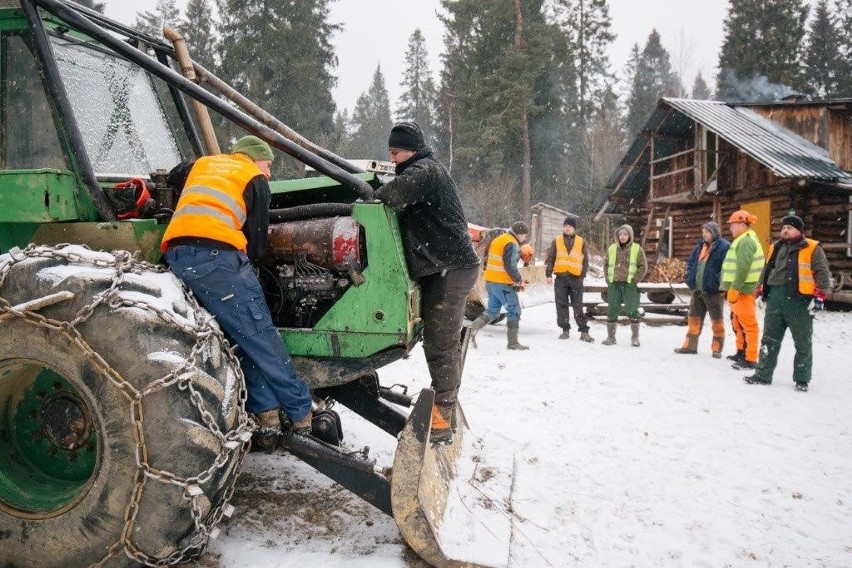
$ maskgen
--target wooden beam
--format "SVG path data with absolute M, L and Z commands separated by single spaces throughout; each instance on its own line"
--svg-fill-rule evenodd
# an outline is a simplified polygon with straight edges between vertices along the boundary
M 673 154 L 668 155 L 658 159 L 650 161 L 651 164 L 657 163 L 679 157 L 686 154 L 690 154 L 697 151 L 695 148 L 689 148 L 689 149 Z
M 652 202 L 656 204 L 666 204 L 673 203 L 677 204 L 688 203 L 693 203 L 697 201 L 695 198 L 692 189 L 687 191 L 665 196 L 661 196 L 653 199 Z
M 668 172 L 665 172 L 655 176 L 651 174 L 651 180 L 659 179 L 680 173 L 693 170 L 693 165 L 688 167 L 682 168 Z

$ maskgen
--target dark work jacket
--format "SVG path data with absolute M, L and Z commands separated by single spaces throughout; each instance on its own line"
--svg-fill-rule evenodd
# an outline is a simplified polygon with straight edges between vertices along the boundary
M 271 192 L 266 178 L 261 174 L 251 179 L 244 190 L 243 195 L 247 211 L 246 220 L 241 230 L 247 240 L 247 256 L 255 266 L 265 252 L 268 236 L 269 214 L 269 208 L 271 200 Z M 178 190 L 183 190 L 187 178 L 195 162 L 180 163 L 172 169 L 168 175 L 167 180 L 168 185 Z M 225 249 L 231 246 L 223 243 Z
M 721 268 L 725 256 L 730 246 L 730 242 L 721 237 L 717 237 L 711 244 L 703 275 L 702 288 L 702 292 L 716 292 L 720 291 Z M 697 244 L 687 262 L 686 279 L 686 283 L 690 289 L 696 290 L 696 273 L 699 260 L 699 256 L 704 243 L 703 238 Z
M 799 291 L 798 264 L 799 253 L 807 244 L 806 240 L 803 235 L 799 240 L 792 242 L 781 240 L 774 243 L 773 253 L 765 265 L 761 277 L 764 298 L 768 298 L 770 287 L 780 285 L 786 285 L 786 297 L 790 298 L 799 297 L 812 297 L 803 295 Z M 811 268 L 814 278 L 816 287 L 822 290 L 830 289 L 830 272 L 825 254 L 821 246 L 817 245 L 812 255 L 811 262 Z
M 479 258 L 473 248 L 463 210 L 455 184 L 446 169 L 432 154 L 430 150 L 424 149 L 396 167 L 396 177 L 376 191 L 375 198 L 399 210 L 409 274 L 413 280 L 448 270 L 470 267 L 479 265 Z

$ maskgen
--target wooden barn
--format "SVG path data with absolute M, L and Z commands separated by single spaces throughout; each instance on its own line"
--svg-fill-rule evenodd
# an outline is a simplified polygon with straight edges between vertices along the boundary
M 781 219 L 792 212 L 805 219 L 806 235 L 822 242 L 836 283 L 835 290 L 852 287 L 852 99 L 816 101 L 798 100 L 750 105 L 663 97 L 607 183 L 606 196 L 594 219 L 615 215 L 622 216 L 634 227 L 637 241 L 643 245 L 650 263 L 672 257 L 686 260 L 700 236 L 700 225 L 712 219 L 721 225 L 725 236 L 729 238 L 726 222 L 731 212 L 743 208 L 759 217 L 755 230 L 766 245 L 778 237 Z M 848 295 L 840 292 L 837 299 Z

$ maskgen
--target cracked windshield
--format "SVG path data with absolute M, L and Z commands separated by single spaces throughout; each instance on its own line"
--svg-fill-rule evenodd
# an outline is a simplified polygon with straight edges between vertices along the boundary
M 77 119 L 84 142 L 95 173 L 100 176 L 115 175 L 125 176 L 147 174 L 159 168 L 168 169 L 180 161 L 180 154 L 168 126 L 164 112 L 148 74 L 136 65 L 82 45 L 58 38 L 51 38 L 59 69 Z

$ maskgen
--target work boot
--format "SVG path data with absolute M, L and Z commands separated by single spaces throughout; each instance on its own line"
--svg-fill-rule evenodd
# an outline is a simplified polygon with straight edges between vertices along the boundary
M 559 339 L 564 340 L 569 339 L 570 335 L 570 330 L 566 329 L 562 331 L 563 332 L 559 335 Z
M 519 322 L 508 322 L 507 327 L 508 349 L 513 350 L 527 350 L 530 348 L 518 342 Z
M 796 382 L 795 385 L 795 390 L 798 391 L 802 392 L 806 392 L 809 390 L 808 383 L 804 382 Z
M 771 381 L 766 381 L 758 378 L 756 374 L 744 377 L 744 382 L 748 384 L 767 385 L 771 384 Z
M 745 357 L 744 350 L 738 350 L 734 355 L 730 355 L 726 357 L 726 358 L 735 362 L 735 363 L 740 362 L 745 360 Z
M 267 452 L 273 451 L 277 446 L 279 442 L 281 434 L 281 425 L 278 407 L 257 413 L 256 417 L 259 425 L 253 436 L 253 444 Z
M 640 347 L 639 336 L 639 330 L 640 322 L 631 322 L 631 330 L 632 334 L 631 339 L 631 345 L 634 347 Z
M 712 347 L 712 357 L 718 359 L 722 357 L 722 353 L 725 337 L 724 321 L 720 319 L 718 320 L 711 320 L 711 326 L 713 334 Z
M 752 362 L 744 359 L 736 362 L 731 367 L 736 370 L 740 370 L 747 369 L 745 370 L 753 369 L 757 369 L 757 362 Z
M 586 330 L 585 332 L 581 332 L 580 340 L 585 342 L 592 343 L 594 342 L 594 340 Z
M 292 429 L 295 434 L 304 435 L 306 436 L 311 434 L 312 430 L 312 423 L 313 415 L 311 411 L 309 410 L 305 417 L 298 421 L 292 421 Z
M 608 335 L 606 339 L 602 341 L 602 344 L 608 346 L 616 344 L 616 340 L 615 335 L 617 327 L 617 322 L 607 322 L 607 331 Z
M 698 335 L 687 335 L 684 343 L 682 347 L 673 349 L 676 354 L 697 354 L 697 349 Z
M 701 330 L 702 318 L 691 316 L 688 319 L 688 328 L 686 337 L 683 345 L 679 348 L 675 348 L 673 352 L 680 354 L 697 354 L 697 349 L 698 339 Z
M 445 416 L 438 404 L 433 403 L 431 415 L 431 430 L 430 439 L 433 444 L 448 444 L 452 442 L 453 433 L 450 421 Z
M 489 319 L 487 315 L 483 313 L 475 320 L 471 323 L 470 328 L 470 337 L 469 341 L 471 346 L 475 348 L 478 348 L 475 338 L 476 334 L 486 325 L 489 323 Z

